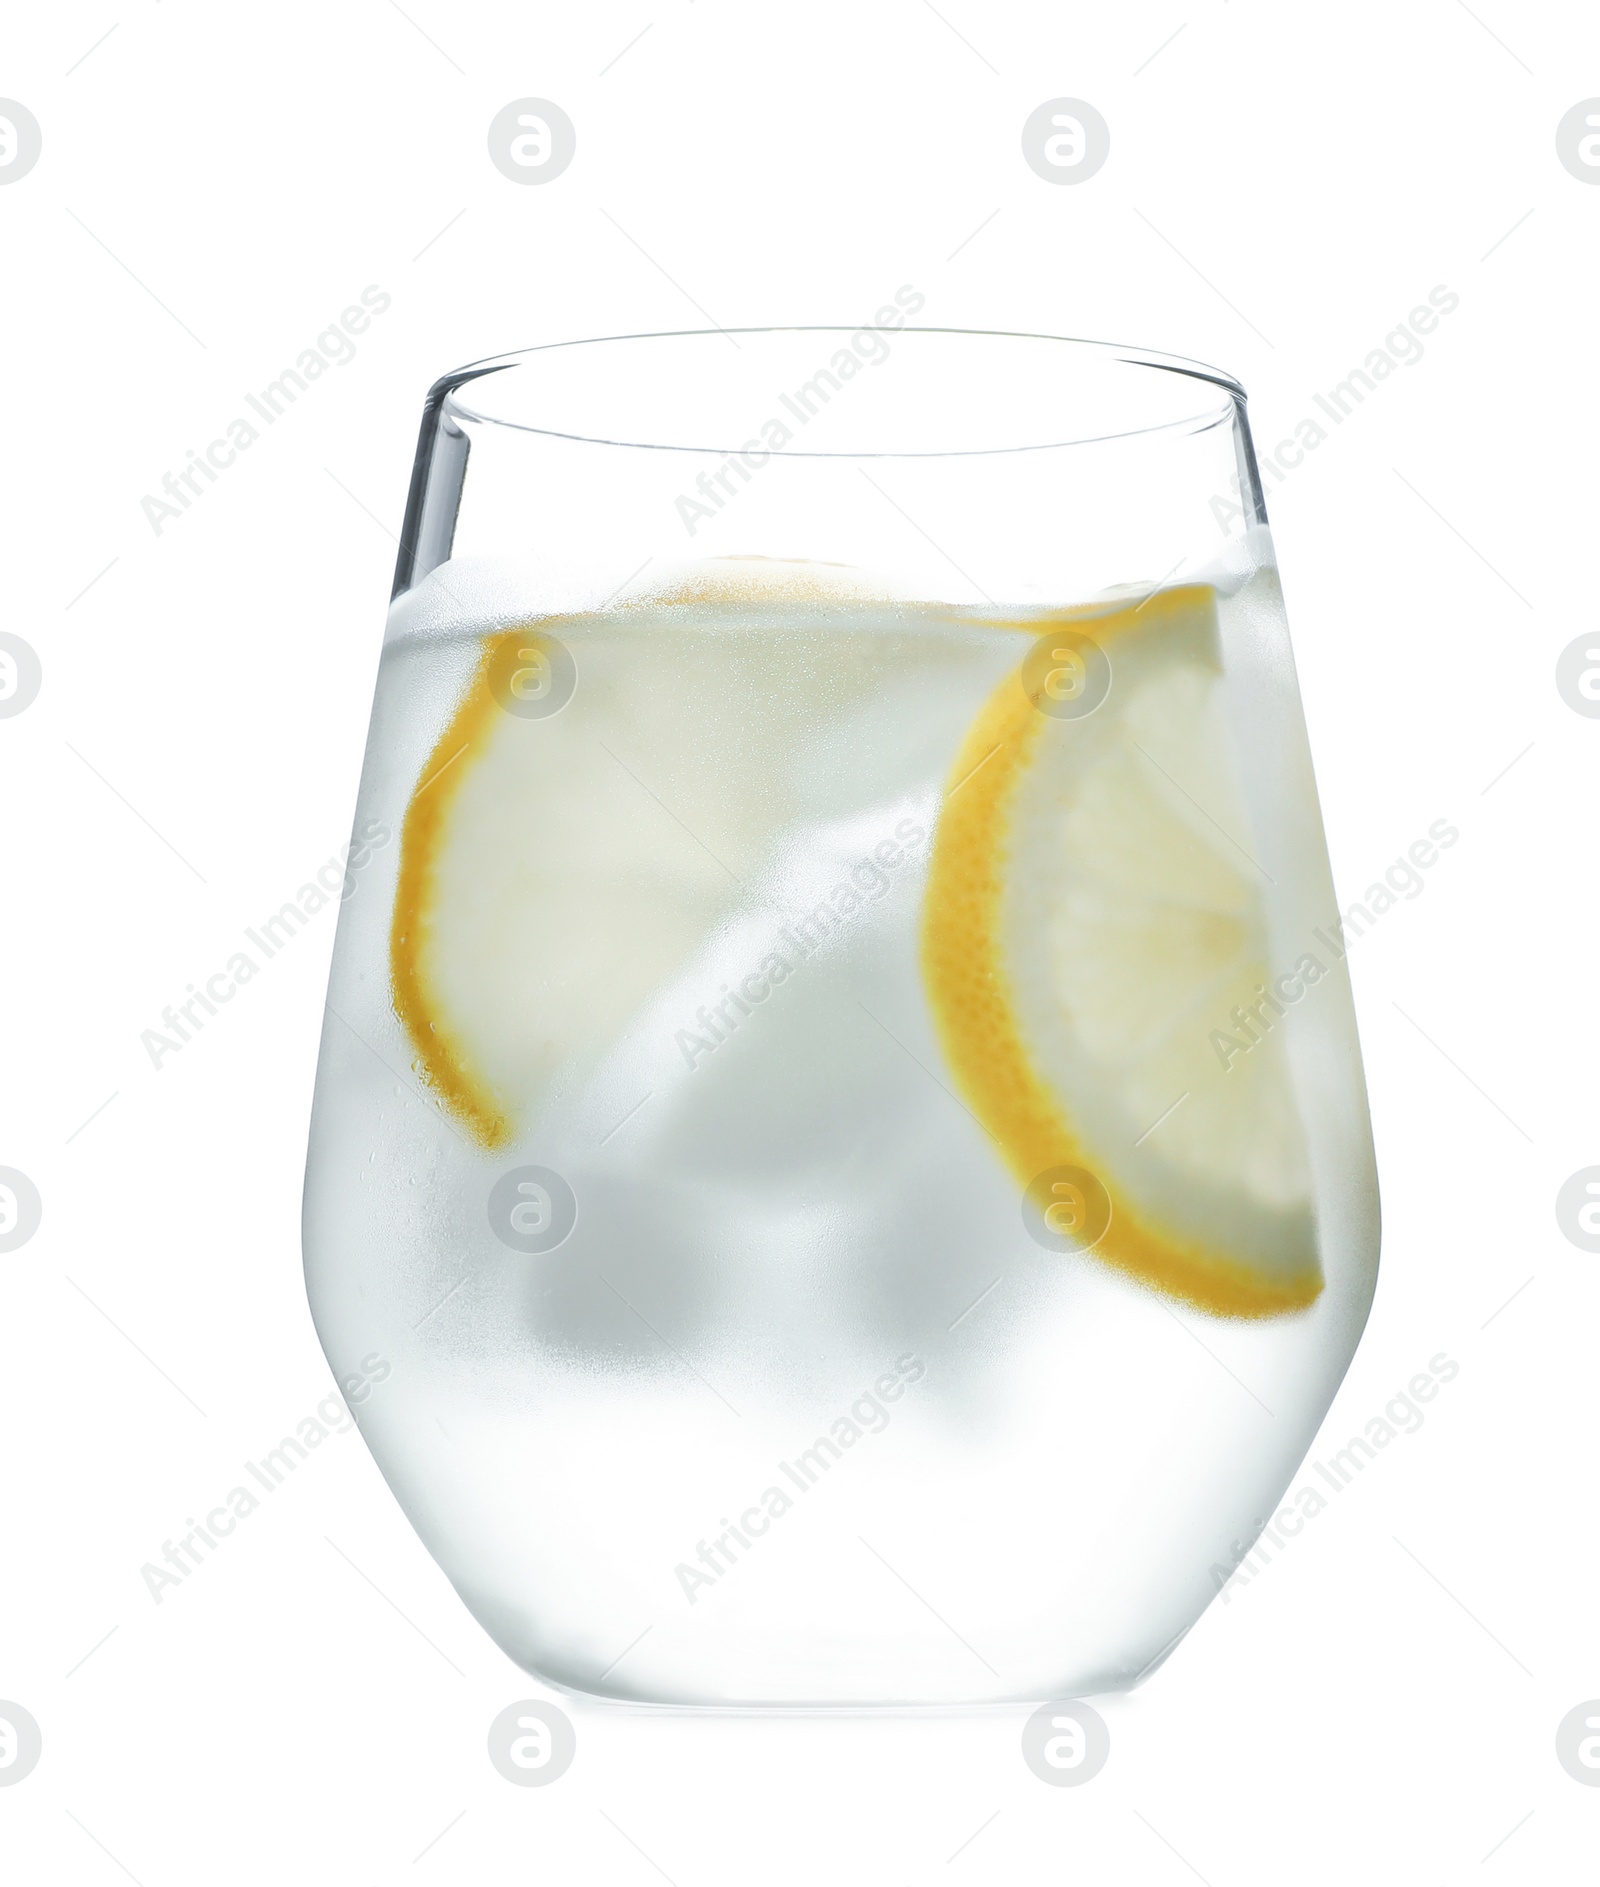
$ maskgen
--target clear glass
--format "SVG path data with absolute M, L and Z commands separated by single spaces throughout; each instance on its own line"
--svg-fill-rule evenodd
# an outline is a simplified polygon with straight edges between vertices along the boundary
M 450 374 L 428 398 L 374 707 L 322 1042 L 305 1196 L 305 1269 L 319 1335 L 380 1468 L 466 1604 L 513 1660 L 553 1684 L 613 1698 L 692 1706 L 938 1705 L 1055 1698 L 1132 1686 L 1167 1656 L 1274 1513 L 1352 1357 L 1375 1286 L 1378 1190 L 1342 937 L 1242 390 L 1226 375 L 1169 357 L 1051 337 L 914 329 L 895 305 L 867 326 L 630 337 L 536 349 Z

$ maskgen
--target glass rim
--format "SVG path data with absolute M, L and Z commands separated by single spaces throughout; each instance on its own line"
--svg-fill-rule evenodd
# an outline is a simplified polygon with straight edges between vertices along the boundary
M 574 443 L 622 449 L 690 453 L 724 458 L 746 451 L 747 445 L 693 444 L 675 440 L 619 437 L 602 429 L 576 430 L 569 425 L 541 424 L 494 409 L 493 402 L 465 395 L 463 390 L 498 375 L 533 366 L 544 357 L 641 342 L 738 340 L 734 337 L 823 335 L 856 336 L 870 331 L 898 342 L 911 337 L 1036 342 L 1070 350 L 1077 360 L 1114 370 L 1164 374 L 1220 390 L 1223 399 L 1148 423 L 1017 444 L 908 450 L 889 448 L 827 451 L 786 444 L 780 455 L 787 459 L 906 459 L 1003 456 L 1017 453 L 1071 449 L 1163 433 L 1199 434 L 1243 414 L 1248 396 L 1237 378 L 1225 370 L 1185 356 L 1134 345 L 1032 331 L 907 324 L 883 329 L 868 321 L 851 325 L 832 323 L 781 324 L 642 331 L 548 342 L 483 358 L 446 373 L 430 388 L 426 409 L 446 421 L 486 425 Z

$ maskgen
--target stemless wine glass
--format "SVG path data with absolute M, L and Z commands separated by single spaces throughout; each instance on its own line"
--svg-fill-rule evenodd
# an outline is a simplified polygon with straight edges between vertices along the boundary
M 1228 375 L 1159 354 L 1050 337 L 911 328 L 906 293 L 868 326 L 645 335 L 538 348 L 449 374 L 427 399 L 356 818 L 357 874 L 340 920 L 316 1095 L 304 1207 L 308 1291 L 323 1344 L 384 1476 L 468 1606 L 512 1659 L 553 1684 L 613 1698 L 698 1706 L 925 1705 L 1057 1698 L 1133 1685 L 1171 1651 L 1274 1512 L 1353 1354 L 1376 1280 L 1377 1183 L 1341 933 L 1242 390 Z

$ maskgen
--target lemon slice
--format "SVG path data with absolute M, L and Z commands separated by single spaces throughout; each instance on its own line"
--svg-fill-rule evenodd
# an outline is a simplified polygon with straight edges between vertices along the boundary
M 606 615 L 549 618 L 487 634 L 464 692 L 422 768 L 405 814 L 390 943 L 391 996 L 422 1076 L 450 1114 L 487 1150 L 507 1145 L 557 1094 L 576 1091 L 611 1048 L 628 1020 L 731 914 L 805 796 L 794 760 L 804 741 L 852 702 L 868 699 L 893 657 L 893 640 L 860 632 L 880 593 L 862 573 L 792 561 L 732 559 L 691 567 Z
M 1027 662 L 997 688 L 972 725 L 951 772 L 931 857 L 922 936 L 923 971 L 937 1030 L 961 1092 L 1025 1188 L 1057 1168 L 1080 1168 L 1100 1183 L 1110 1215 L 1091 1226 L 1093 1255 L 1166 1294 L 1222 1317 L 1263 1317 L 1307 1306 L 1322 1290 L 1305 1138 L 1276 1009 L 1260 1006 L 1269 985 L 1264 873 L 1248 853 L 1250 830 L 1231 763 L 1213 589 L 1190 584 L 1099 615 L 1073 611 L 1059 626 L 1091 637 L 1107 691 L 1093 710 L 1071 718 L 1072 691 L 1093 685 L 1082 653 L 1058 657 L 1069 669 Z M 1217 1034 L 1234 1036 L 1240 1052 L 1218 1051 Z

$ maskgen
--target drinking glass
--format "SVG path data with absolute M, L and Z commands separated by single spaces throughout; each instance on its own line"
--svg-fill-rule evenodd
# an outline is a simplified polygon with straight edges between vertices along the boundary
M 917 328 L 907 290 L 860 328 L 716 330 L 544 346 L 449 373 L 428 394 L 379 673 L 322 1039 L 304 1202 L 307 1288 L 324 1348 L 387 1482 L 466 1604 L 510 1657 L 551 1684 L 610 1698 L 699 1707 L 928 1706 L 1062 1698 L 1134 1685 L 1171 1652 L 1266 1525 L 1279 1540 L 1304 1521 L 1280 1502 L 1354 1352 L 1375 1284 L 1378 1197 L 1353 1009 L 1292 656 L 1241 389 L 1227 374 L 1161 354 L 1054 337 Z

